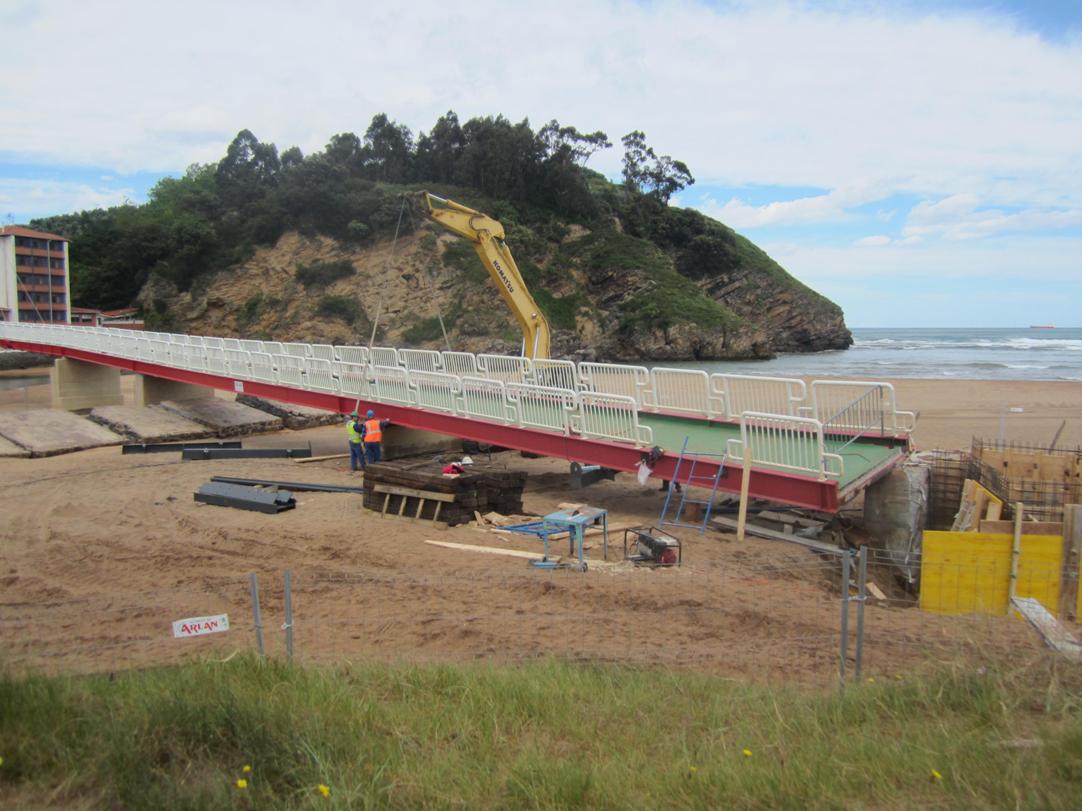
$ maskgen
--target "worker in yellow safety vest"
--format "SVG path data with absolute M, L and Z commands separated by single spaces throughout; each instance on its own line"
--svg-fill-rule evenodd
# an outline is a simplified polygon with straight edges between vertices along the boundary
M 389 419 L 377 419 L 374 410 L 368 410 L 366 419 L 362 427 L 361 435 L 364 443 L 366 459 L 367 463 L 375 463 L 380 461 L 381 455 L 382 431 L 390 423 Z
M 364 424 L 361 420 L 357 411 L 352 411 L 346 424 L 349 444 L 350 465 L 352 471 L 364 470 L 366 466 L 363 439 Z

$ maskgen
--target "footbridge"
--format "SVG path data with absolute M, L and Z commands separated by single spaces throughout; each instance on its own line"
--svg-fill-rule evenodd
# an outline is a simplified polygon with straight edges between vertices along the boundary
M 159 381 L 238 392 L 340 413 L 370 408 L 399 425 L 632 473 L 647 462 L 652 476 L 673 479 L 682 447 L 696 459 L 696 479 L 723 470 L 717 489 L 739 493 L 743 466 L 750 465 L 749 493 L 754 497 L 831 512 L 887 473 L 904 457 L 916 417 L 896 408 L 893 388 L 887 383 L 710 374 L 702 370 L 666 368 L 412 349 L 275 342 L 71 326 L 0 323 L 0 346 L 56 356 L 73 363 L 125 370 Z M 680 466 L 681 480 L 690 466 Z

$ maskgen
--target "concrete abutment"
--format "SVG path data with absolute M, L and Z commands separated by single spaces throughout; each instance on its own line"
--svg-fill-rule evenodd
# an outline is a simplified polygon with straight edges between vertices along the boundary
M 58 358 L 50 371 L 52 402 L 54 408 L 70 411 L 84 410 L 107 405 L 121 405 L 123 401 L 120 385 L 120 369 L 67 358 Z

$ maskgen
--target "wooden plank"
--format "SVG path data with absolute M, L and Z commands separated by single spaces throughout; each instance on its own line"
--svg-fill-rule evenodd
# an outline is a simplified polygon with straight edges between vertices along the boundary
M 1024 521 L 1022 525 L 1022 535 L 1063 535 L 1064 525 L 1059 522 Z M 1010 520 L 981 520 L 979 532 L 986 534 L 994 534 L 1013 533 L 1014 522 Z
M 843 550 L 836 546 L 815 540 L 803 538 L 797 535 L 778 532 L 750 524 L 745 523 L 745 533 L 767 539 L 783 541 L 800 545 L 816 551 L 837 555 L 842 554 Z M 736 530 L 738 522 L 722 516 L 711 518 L 711 524 L 717 531 L 728 532 Z
M 871 581 L 866 581 L 866 589 L 876 600 L 884 602 L 888 600 L 886 596 L 875 583 Z
M 442 541 L 424 540 L 426 544 L 463 551 L 520 558 L 531 560 L 544 560 L 544 554 L 525 551 L 505 549 Z
M 457 495 L 450 493 L 445 493 L 419 490 L 395 485 L 382 484 L 377 484 L 372 488 L 374 493 L 379 493 L 418 498 L 444 502 L 454 502 Z
M 741 480 L 740 498 L 736 531 L 737 540 L 743 542 L 745 538 L 747 514 L 747 509 L 749 500 L 750 476 L 753 458 L 750 445 L 746 445 L 743 450 L 743 464 Z
M 987 520 L 999 520 L 1002 513 L 1002 503 L 997 501 L 989 501 L 984 518 Z
M 1038 632 L 1048 647 L 1064 655 L 1071 661 L 1077 662 L 1082 661 L 1082 647 L 1074 636 L 1056 620 L 1038 600 L 1031 598 L 1023 598 L 1011 597 L 1011 604 Z
M 343 454 L 335 454 L 322 456 L 303 458 L 294 458 L 292 462 L 299 464 L 303 464 L 322 461 L 346 458 L 348 458 L 350 454 L 347 453 Z

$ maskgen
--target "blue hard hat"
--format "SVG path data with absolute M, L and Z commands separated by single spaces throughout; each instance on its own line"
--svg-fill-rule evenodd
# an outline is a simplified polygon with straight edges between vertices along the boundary
M 375 417 L 375 413 L 373 410 L 369 409 L 367 412 L 367 418 L 371 418 Z

